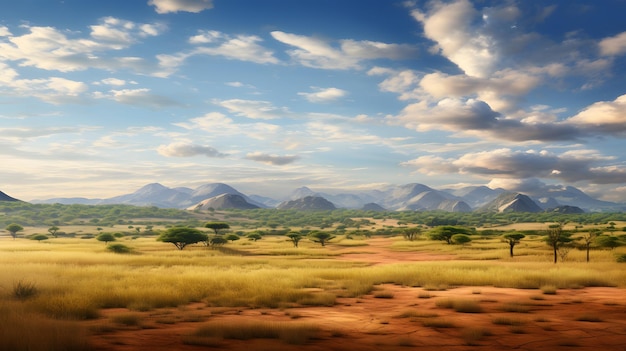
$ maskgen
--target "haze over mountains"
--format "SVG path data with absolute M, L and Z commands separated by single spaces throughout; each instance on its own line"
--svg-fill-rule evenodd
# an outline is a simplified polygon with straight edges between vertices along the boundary
M 70 198 L 57 198 L 31 201 L 35 203 L 87 204 L 122 204 L 187 209 L 191 210 L 235 208 L 244 209 L 257 208 L 302 209 L 322 209 L 331 210 L 337 208 L 412 211 L 438 210 L 452 212 L 488 211 L 503 212 L 511 211 L 526 212 L 556 211 L 567 213 L 610 211 L 626 211 L 626 204 L 603 201 L 592 198 L 580 190 L 571 186 L 553 187 L 548 192 L 528 194 L 513 193 L 502 189 L 492 189 L 485 186 L 472 186 L 456 189 L 434 189 L 426 185 L 414 183 L 374 190 L 331 193 L 317 192 L 305 187 L 296 188 L 287 199 L 276 199 L 254 195 L 247 195 L 226 184 L 220 183 L 212 183 L 203 185 L 194 189 L 185 187 L 170 188 L 158 183 L 151 183 L 132 193 L 104 199 Z

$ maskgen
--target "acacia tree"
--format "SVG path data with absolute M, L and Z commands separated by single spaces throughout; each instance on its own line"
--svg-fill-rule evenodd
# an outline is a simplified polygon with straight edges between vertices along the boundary
M 554 262 L 556 265 L 559 250 L 563 245 L 568 243 L 572 241 L 570 237 L 571 234 L 563 230 L 564 223 L 559 223 L 557 224 L 550 225 L 547 231 L 547 235 L 545 241 L 548 245 L 552 247 L 554 256 Z
M 252 232 L 254 233 L 251 233 L 246 236 L 248 239 L 256 242 L 258 240 L 262 239 L 262 235 L 261 234 L 257 232 Z
M 15 223 L 11 223 L 13 224 L 10 224 L 5 228 L 10 234 L 13 238 L 14 240 L 17 236 L 17 232 L 22 231 L 25 229 L 20 225 Z
M 422 230 L 420 227 L 415 227 L 411 228 L 407 228 L 402 231 L 402 233 L 403 237 L 407 240 L 412 241 L 416 240 L 419 235 L 421 234 Z
M 57 236 L 57 232 L 58 232 L 60 228 L 56 226 L 51 226 L 53 227 L 48 228 L 48 232 L 54 237 L 56 238 Z
M 309 234 L 310 239 L 315 242 L 317 242 L 321 244 L 321 246 L 325 246 L 326 242 L 334 238 L 335 238 L 335 236 L 328 232 L 320 231 L 316 231 Z
M 593 229 L 578 239 L 583 241 L 583 244 L 586 249 L 586 262 L 590 262 L 590 247 L 599 236 L 602 235 L 602 231 L 598 229 Z
M 228 223 L 222 222 L 209 222 L 205 224 L 205 228 L 209 228 L 213 230 L 214 230 L 215 235 L 218 235 L 219 230 L 229 229 L 230 227 Z
M 437 240 L 446 241 L 447 244 L 452 244 L 452 237 L 457 234 L 466 234 L 466 235 L 470 234 L 469 229 L 461 227 L 451 226 L 439 226 L 429 231 L 429 237 L 433 240 Z
M 301 233 L 295 232 L 291 232 L 285 235 L 292 241 L 292 242 L 295 248 L 296 247 L 297 249 L 300 240 L 304 237 L 303 236 Z
M 514 247 L 518 244 L 520 243 L 521 239 L 525 238 L 525 235 L 521 233 L 507 233 L 502 236 L 502 239 L 509 244 L 510 250 L 510 257 L 514 257 Z
M 96 237 L 96 240 L 104 242 L 106 246 L 109 242 L 115 241 L 116 239 L 115 235 L 110 233 L 102 233 Z
M 190 244 L 194 244 L 203 241 L 208 241 L 208 237 L 206 233 L 204 233 L 199 230 L 194 228 L 184 227 L 172 227 L 166 231 L 161 234 L 157 237 L 157 241 L 167 242 L 171 243 L 176 246 L 179 250 L 183 250 L 186 246 Z

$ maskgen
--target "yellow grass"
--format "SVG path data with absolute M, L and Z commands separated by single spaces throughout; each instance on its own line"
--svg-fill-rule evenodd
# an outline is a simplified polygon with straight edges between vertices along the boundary
M 584 251 L 572 250 L 564 263 L 552 264 L 550 249 L 538 238 L 526 238 L 515 249 L 516 257 L 508 257 L 508 246 L 496 238 L 477 238 L 469 245 L 453 245 L 427 240 L 405 241 L 400 238 L 391 239 L 389 249 L 398 251 L 439 253 L 455 255 L 459 260 L 441 261 L 425 261 L 380 265 L 338 260 L 334 258 L 342 252 L 368 252 L 367 240 L 353 240 L 342 238 L 326 247 L 304 240 L 297 249 L 286 238 L 267 236 L 255 243 L 245 239 L 225 245 L 228 250 L 215 250 L 199 245 L 193 245 L 180 252 L 171 244 L 158 242 L 152 237 L 133 239 L 126 237 L 119 240 L 139 254 L 122 255 L 109 252 L 105 244 L 94 239 L 54 238 L 42 243 L 24 239 L 0 238 L 0 302 L 0 311 L 14 311 L 0 315 L 6 340 L 29 339 L 29 335 L 39 335 L 41 329 L 47 329 L 41 338 L 50 343 L 61 342 L 73 345 L 70 350 L 82 350 L 85 338 L 80 332 L 66 336 L 63 331 L 74 327 L 72 320 L 96 318 L 102 308 L 121 307 L 138 310 L 180 306 L 193 302 L 203 302 L 211 306 L 241 306 L 279 308 L 295 306 L 332 306 L 337 297 L 356 297 L 372 293 L 375 285 L 386 283 L 426 287 L 488 286 L 536 289 L 551 287 L 558 289 L 591 286 L 611 286 L 626 287 L 626 271 L 623 264 L 615 263 L 615 254 L 626 252 L 624 248 L 607 251 L 592 251 L 592 263 L 584 262 Z M 18 282 L 33 285 L 38 293 L 20 300 L 11 295 Z M 25 349 L 40 350 L 42 346 L 35 345 Z M 27 321 L 37 328 L 25 327 Z M 205 344 L 211 341 L 203 337 Z

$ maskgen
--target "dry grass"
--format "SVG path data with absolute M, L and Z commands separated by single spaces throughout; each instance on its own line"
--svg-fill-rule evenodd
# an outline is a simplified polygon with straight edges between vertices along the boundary
M 52 350 L 85 351 L 90 350 L 87 340 L 87 332 L 77 322 L 51 319 L 43 317 L 26 309 L 22 303 L 18 303 L 0 300 L 0 341 L 0 351 L 47 351 Z
M 187 338 L 187 343 L 191 340 L 196 340 L 199 338 L 212 340 L 229 339 L 241 340 L 260 339 L 278 339 L 288 344 L 299 345 L 303 345 L 316 336 L 319 332 L 320 328 L 314 325 L 308 323 L 292 322 L 279 322 L 249 321 L 218 321 L 206 323 L 200 327 Z
M 466 313 L 478 313 L 482 312 L 482 309 L 478 302 L 474 300 L 445 298 L 447 299 L 441 299 L 436 301 L 436 306 L 442 308 L 453 309 L 457 312 Z

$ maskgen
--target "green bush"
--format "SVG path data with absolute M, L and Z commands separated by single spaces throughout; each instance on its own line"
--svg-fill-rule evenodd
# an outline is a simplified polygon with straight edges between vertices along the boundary
M 116 243 L 117 244 L 113 244 L 107 247 L 108 250 L 115 253 L 124 254 L 132 253 L 133 249 L 127 246 L 122 244 Z
M 618 255 L 616 261 L 620 263 L 626 263 L 626 254 L 620 254 L 622 255 Z

